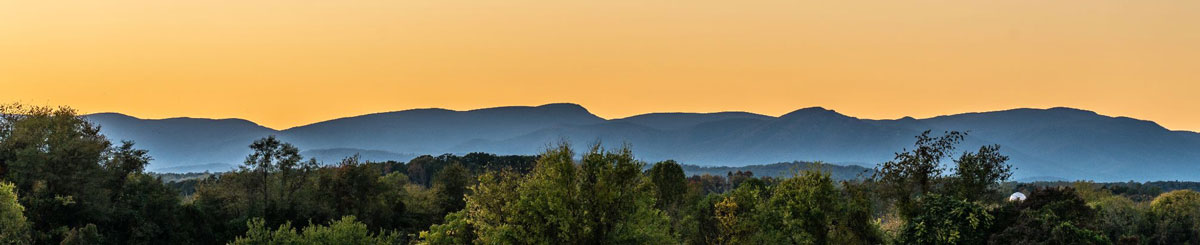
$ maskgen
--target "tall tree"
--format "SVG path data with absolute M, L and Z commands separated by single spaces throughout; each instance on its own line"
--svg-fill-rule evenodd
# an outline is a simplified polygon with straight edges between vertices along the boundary
M 110 145 L 109 141 L 99 133 L 99 128 L 78 115 L 71 108 L 25 107 L 20 105 L 0 106 L 0 177 L 15 184 L 29 219 L 33 221 L 34 239 L 36 243 L 58 242 L 63 235 L 61 231 L 70 227 L 79 227 L 89 223 L 96 223 L 105 218 L 110 206 L 111 190 L 107 189 L 103 179 L 107 176 L 103 171 L 101 164 L 105 157 Z
M 543 153 L 530 174 L 519 179 L 508 178 L 503 175 L 484 175 L 475 188 L 476 192 L 467 195 L 466 224 L 478 224 L 473 229 L 478 243 L 563 244 L 667 244 L 674 240 L 669 231 L 669 219 L 662 211 L 655 209 L 652 186 L 641 173 L 643 163 L 634 160 L 631 152 L 626 148 L 616 151 L 604 151 L 598 145 L 583 155 L 578 165 L 573 159 L 574 153 L 568 145 L 562 144 Z M 437 226 L 427 237 L 447 237 L 445 232 L 461 230 L 450 224 Z M 507 202 L 496 202 L 479 197 L 495 197 Z M 512 188 L 512 195 L 495 188 Z M 453 215 L 447 222 L 460 222 Z
M 1200 243 L 1200 192 L 1189 190 L 1178 190 L 1162 194 L 1156 198 L 1151 203 L 1151 212 L 1157 219 L 1155 226 L 1156 233 L 1153 238 L 1157 242 L 1161 244 L 1195 244 Z
M 1000 145 L 983 146 L 976 152 L 965 152 L 959 158 L 955 160 L 956 166 L 954 175 L 952 179 L 951 187 L 957 196 L 962 197 L 970 201 L 980 201 L 986 197 L 995 196 L 990 194 L 995 194 L 1000 183 L 1008 180 L 1012 173 L 1012 166 L 1006 163 L 1009 158 L 999 153 Z
M 443 168 L 435 174 L 433 187 L 438 197 L 438 206 L 443 209 L 439 216 L 463 209 L 465 205 L 464 197 L 470 184 L 472 177 L 470 171 L 462 165 L 456 163 Z
M 764 231 L 778 231 L 779 238 L 789 244 L 829 244 L 829 232 L 834 228 L 839 211 L 840 197 L 828 173 L 810 170 L 792 178 L 785 180 L 775 187 L 765 210 L 770 213 L 769 217 L 777 222 L 763 225 L 771 226 Z
M 915 148 L 896 154 L 894 160 L 880 164 L 876 168 L 872 179 L 882 187 L 883 195 L 889 199 L 895 200 L 903 216 L 908 216 L 916 211 L 914 205 L 915 199 L 931 191 L 935 185 L 942 177 L 943 168 L 939 162 L 952 154 L 956 144 L 964 139 L 965 133 L 954 131 L 948 132 L 939 137 L 931 137 L 929 130 L 916 137 Z
M 122 141 L 121 145 L 110 152 L 107 160 L 103 162 L 103 167 L 108 173 L 107 180 L 107 185 L 112 191 L 113 198 L 117 198 L 116 195 L 120 194 L 131 174 L 135 174 L 142 173 L 152 159 L 146 150 L 134 148 L 134 142 L 130 141 Z
M 654 164 L 649 171 L 650 181 L 655 185 L 656 203 L 656 207 L 663 210 L 675 210 L 683 201 L 683 196 L 688 192 L 687 180 L 684 172 L 681 166 L 673 160 L 668 160 Z
M 257 140 L 250 145 L 253 152 L 246 159 L 240 171 L 244 173 L 252 173 L 253 177 L 244 182 L 245 188 L 251 192 L 250 215 L 255 216 L 262 216 L 267 217 L 268 221 L 279 221 L 293 216 L 296 201 L 295 197 L 301 186 L 307 180 L 307 175 L 317 167 L 315 159 L 304 161 L 297 148 L 289 143 L 280 141 L 274 136 L 270 136 Z

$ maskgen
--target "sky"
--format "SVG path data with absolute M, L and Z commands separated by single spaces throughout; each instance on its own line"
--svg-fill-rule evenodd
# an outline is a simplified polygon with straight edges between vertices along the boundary
M 560 102 L 579 103 L 603 118 L 617 118 L 650 112 L 697 112 L 744 111 L 777 116 L 803 107 L 820 106 L 861 118 L 927 117 L 966 112 L 1065 106 L 1154 121 L 1172 130 L 1200 130 L 1200 0 L 1008 0 L 1004 1 L 950 0 L 741 1 L 577 0 L 200 1 L 120 0 L 42 1 L 0 0 L 0 103 L 71 106 L 84 113 L 119 112 L 143 118 L 194 117 L 247 119 L 277 129 L 361 114 L 417 108 L 467 109 Z

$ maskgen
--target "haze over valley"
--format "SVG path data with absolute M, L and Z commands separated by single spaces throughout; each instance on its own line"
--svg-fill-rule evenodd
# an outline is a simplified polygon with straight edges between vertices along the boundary
M 957 151 L 973 151 L 983 145 L 1000 144 L 1015 168 L 1014 179 L 1084 179 L 1100 181 L 1197 180 L 1200 165 L 1200 133 L 1168 130 L 1151 121 L 1102 115 L 1086 110 L 1068 108 L 1022 109 L 958 114 L 919 119 L 908 117 L 891 120 L 862 119 L 820 107 L 804 108 L 776 117 L 743 112 L 699 113 L 653 113 L 614 119 L 600 118 L 579 105 L 562 103 L 537 106 L 512 106 L 460 111 L 440 109 L 418 109 L 379 113 L 330 120 L 282 130 L 271 129 L 246 120 L 185 118 L 141 119 L 115 113 L 102 113 L 87 115 L 110 140 L 132 140 L 149 151 L 155 160 L 147 168 L 152 171 L 171 172 L 226 171 L 239 165 L 250 151 L 246 144 L 272 134 L 299 147 L 305 157 L 313 157 L 326 164 L 333 164 L 350 155 L 359 154 L 364 161 L 406 161 L 419 155 L 462 154 L 473 152 L 522 155 L 536 155 L 554 143 L 565 140 L 575 145 L 588 145 L 598 142 L 611 149 L 626 143 L 633 147 L 639 159 L 650 162 L 672 159 L 684 164 L 706 166 L 738 166 L 798 161 L 821 161 L 842 165 L 872 166 L 892 159 L 894 154 L 912 145 L 913 137 L 924 131 L 967 131 L 968 135 Z

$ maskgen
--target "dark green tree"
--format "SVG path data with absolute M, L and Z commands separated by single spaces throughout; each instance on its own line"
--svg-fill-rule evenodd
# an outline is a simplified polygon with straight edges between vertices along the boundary
M 969 201 L 1002 200 L 997 196 L 999 184 L 1009 179 L 1012 174 L 1012 166 L 1006 163 L 1009 158 L 999 153 L 1000 145 L 982 146 L 977 152 L 966 152 L 955 161 L 956 165 L 955 171 L 950 184 L 953 194 Z
M 154 244 L 164 241 L 187 241 L 192 237 L 185 236 L 183 230 L 191 227 L 183 227 L 178 217 L 180 210 L 180 199 L 178 191 L 162 184 L 159 179 L 143 173 L 131 173 L 127 177 L 121 190 L 113 201 L 113 211 L 102 226 L 107 227 L 120 227 L 120 229 L 113 229 L 103 233 L 106 239 L 114 242 L 119 241 L 123 244 Z
M 963 140 L 966 134 L 954 131 L 948 132 L 944 135 L 939 137 L 930 137 L 930 131 L 926 131 L 917 137 L 914 149 L 895 154 L 895 160 L 883 163 L 876 167 L 872 180 L 880 186 L 881 195 L 888 200 L 894 200 L 902 216 L 909 217 L 915 212 L 919 212 L 915 206 L 915 200 L 929 192 L 933 191 L 937 184 L 942 178 L 943 168 L 939 162 L 945 158 L 951 155 L 957 143 Z
M 452 164 L 443 168 L 435 174 L 433 187 L 438 198 L 438 205 L 443 210 L 437 215 L 442 216 L 462 209 L 466 206 L 464 197 L 471 182 L 472 177 L 470 172 L 467 168 L 460 164 Z
M 19 200 L 26 209 L 25 214 L 32 222 L 32 237 L 35 243 L 56 243 L 64 240 L 68 234 L 95 232 L 109 242 L 128 244 L 137 242 L 128 240 L 140 231 L 107 224 L 122 223 L 125 219 L 156 220 L 163 223 L 171 223 L 170 208 L 178 206 L 177 191 L 168 189 L 159 181 L 152 178 L 132 184 L 131 179 L 143 178 L 143 170 L 150 160 L 147 151 L 134 148 L 133 142 L 125 142 L 114 148 L 99 131 L 99 127 L 89 122 L 70 108 L 26 107 L 20 105 L 0 106 L 0 177 L 15 184 L 17 190 L 23 194 Z M 156 204 L 161 208 L 156 215 L 129 209 L 134 206 L 148 205 L 139 200 L 130 200 L 130 187 L 147 188 L 169 197 Z M 166 234 L 169 229 L 163 229 L 157 234 Z M 76 239 L 87 238 L 76 234 Z
M 654 164 L 648 172 L 650 180 L 655 185 L 656 197 L 656 207 L 663 210 L 674 210 L 684 201 L 683 199 L 688 191 L 687 180 L 684 172 L 681 166 L 673 160 L 668 160 Z
M 100 232 L 96 225 L 92 224 L 88 224 L 81 227 L 73 228 L 66 232 L 65 231 L 64 238 L 60 244 L 63 245 L 81 245 L 104 244 L 106 240 L 100 233 Z
M 987 230 L 993 225 L 994 219 L 982 205 L 948 196 L 933 194 L 921 197 L 919 201 L 921 207 L 920 212 L 916 214 L 905 223 L 897 239 L 897 243 L 902 244 L 982 244 L 986 243 L 988 236 Z
M 1025 201 L 1011 202 L 1004 207 L 993 212 L 997 218 L 998 231 L 989 238 L 989 242 L 995 244 L 1108 244 L 1112 242 L 1101 232 L 1091 227 L 1096 224 L 1096 214 L 1072 188 L 1064 187 L 1037 188 L 1029 193 Z

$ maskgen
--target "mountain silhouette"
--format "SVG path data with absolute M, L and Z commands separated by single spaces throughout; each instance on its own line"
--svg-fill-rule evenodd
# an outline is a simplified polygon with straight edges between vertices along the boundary
M 249 152 L 247 145 L 258 138 L 273 134 L 301 148 L 306 156 L 331 164 L 348 155 L 358 154 L 365 159 L 406 161 L 413 156 L 428 154 L 483 152 L 502 154 L 536 154 L 555 142 L 568 141 L 582 150 L 595 143 L 607 149 L 629 144 L 640 159 L 648 161 L 671 159 L 687 164 L 706 166 L 732 166 L 799 161 L 823 161 L 837 164 L 871 166 L 891 159 L 895 153 L 912 146 L 915 136 L 926 130 L 933 130 L 935 134 L 949 130 L 968 131 L 969 135 L 957 151 L 972 151 L 983 145 L 1000 144 L 1016 169 L 1014 178 L 1057 178 L 1105 181 L 1147 180 L 1198 180 L 1200 169 L 1200 133 L 1168 130 L 1151 121 L 1101 115 L 1090 111 L 1069 108 L 1023 109 L 959 114 L 920 119 L 908 117 L 892 120 L 859 119 L 820 107 L 805 108 L 777 117 L 741 112 L 697 113 L 652 113 L 616 119 L 603 119 L 574 104 L 549 104 L 540 106 L 513 106 L 461 111 L 438 109 L 419 109 L 372 114 L 331 120 L 283 130 L 274 130 L 240 119 L 198 119 L 194 118 L 140 119 L 113 113 L 91 114 L 88 119 L 102 126 L 102 132 L 112 140 L 134 140 L 155 158 L 149 169 L 157 171 L 214 168 L 204 170 L 223 171 L 240 163 Z

